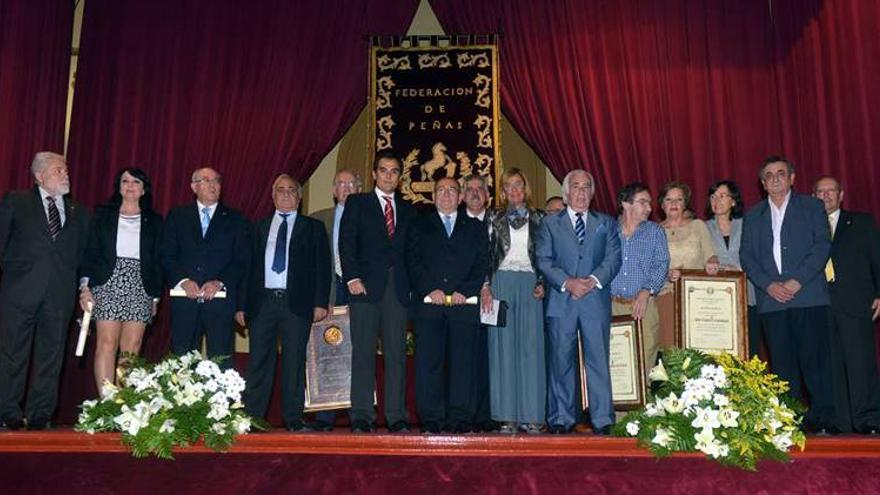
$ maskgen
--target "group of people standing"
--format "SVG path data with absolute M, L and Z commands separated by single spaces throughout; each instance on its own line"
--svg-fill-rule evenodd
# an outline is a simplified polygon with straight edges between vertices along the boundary
M 661 346 L 672 345 L 674 286 L 684 268 L 717 272 L 743 269 L 749 278 L 749 347 L 755 354 L 764 339 L 773 371 L 788 382 L 795 398 L 810 397 L 806 427 L 814 432 L 880 431 L 880 394 L 872 324 L 880 312 L 880 236 L 871 216 L 839 210 L 843 192 L 838 180 L 825 176 L 815 183 L 814 198 L 792 192 L 794 166 L 783 157 L 769 157 L 760 166 L 760 179 L 769 197 L 745 213 L 738 186 L 727 179 L 711 185 L 704 223 L 691 210 L 689 186 L 671 181 L 659 191 L 663 222 L 651 222 L 652 195 L 643 183 L 626 184 L 617 194 L 618 218 L 589 209 L 597 186 L 588 171 L 574 170 L 563 179 L 563 198 L 550 198 L 545 211 L 534 208 L 526 175 L 514 167 L 501 174 L 499 204 L 491 209 L 487 177 L 442 178 L 434 182 L 434 206 L 419 213 L 396 193 L 402 170 L 398 157 L 379 153 L 372 167 L 374 190 L 364 193 L 358 174 L 343 169 L 333 178 L 334 207 L 307 216 L 300 211 L 302 185 L 284 173 L 272 181 L 274 213 L 251 225 L 242 214 L 220 203 L 221 175 L 210 167 L 198 168 L 190 178 L 195 201 L 171 210 L 164 220 L 152 208 L 152 183 L 142 170 L 127 167 L 115 175 L 111 199 L 89 219 L 88 211 L 70 199 L 66 163 L 60 154 L 41 152 L 31 165 L 35 188 L 7 193 L 0 205 L 0 420 L 5 428 L 46 429 L 54 411 L 66 332 L 77 286 L 81 309 L 93 311 L 98 333 L 94 370 L 97 387 L 114 382 L 119 355 L 138 354 L 147 323 L 154 317 L 164 287 L 179 295 L 171 298 L 172 352 L 179 354 L 199 348 L 204 335 L 209 356 L 232 356 L 235 323 L 248 329 L 250 345 L 245 403 L 249 415 L 264 417 L 271 397 L 280 342 L 283 425 L 290 431 L 332 430 L 336 413 L 319 413 L 315 422 L 304 421 L 304 361 L 311 323 L 323 320 L 332 306 L 349 305 L 352 354 L 350 427 L 354 433 L 375 431 L 376 347 L 381 345 L 384 362 L 384 424 L 391 433 L 411 430 L 405 404 L 407 322 L 414 322 L 417 409 L 423 433 L 488 431 L 568 434 L 584 417 L 578 401 L 578 333 L 586 366 L 592 431 L 607 435 L 614 420 L 609 363 L 609 332 L 612 315 L 629 315 L 642 322 L 645 368 L 655 364 Z M 481 315 L 489 312 L 504 300 L 505 325 L 481 325 Z M 34 368 L 25 408 L 21 408 L 32 348 Z

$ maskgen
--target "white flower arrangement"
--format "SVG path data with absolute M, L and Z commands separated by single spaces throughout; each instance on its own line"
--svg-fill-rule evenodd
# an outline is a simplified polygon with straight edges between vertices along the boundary
M 788 384 L 766 372 L 766 364 L 756 358 L 749 361 L 742 361 L 728 354 L 713 356 L 695 350 L 665 349 L 663 360 L 651 370 L 649 377 L 654 384 L 654 397 L 643 409 L 631 412 L 613 429 L 616 435 L 635 437 L 659 457 L 678 452 L 700 452 L 722 463 L 752 470 L 756 469 L 758 460 L 765 458 L 787 460 L 791 446 L 805 447 L 805 436 L 799 428 L 802 408 L 785 394 Z
M 192 445 L 203 437 L 207 447 L 222 451 L 232 445 L 235 435 L 247 433 L 252 427 L 252 419 L 245 414 L 241 400 L 246 383 L 234 369 L 222 370 L 214 361 L 203 359 L 196 350 L 179 357 L 170 357 L 155 365 L 151 365 L 136 357 L 120 376 L 121 387 L 105 381 L 101 391 L 101 399 L 83 401 L 76 429 L 89 433 L 118 431 L 122 433 L 123 443 L 131 447 L 135 456 L 142 457 L 152 454 L 162 458 L 172 458 L 172 447 Z

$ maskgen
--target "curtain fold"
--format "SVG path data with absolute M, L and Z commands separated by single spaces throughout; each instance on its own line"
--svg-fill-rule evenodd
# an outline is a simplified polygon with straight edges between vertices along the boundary
M 89 0 L 86 5 L 70 142 L 74 190 L 86 203 L 97 203 L 110 193 L 110 171 L 131 164 L 143 167 L 154 181 L 157 206 L 161 211 L 190 199 L 189 176 L 197 166 L 212 165 L 224 176 L 224 199 L 253 217 L 267 213 L 272 204 L 268 184 L 276 173 L 286 172 L 303 182 L 355 119 L 367 100 L 368 34 L 404 33 L 417 7 L 417 0 L 313 0 L 293 2 L 278 0 L 243 2 L 196 0 Z
M 0 0 L 0 194 L 8 190 L 27 187 L 32 183 L 28 167 L 36 152 L 46 150 L 64 153 L 64 131 L 74 9 L 72 1 L 42 0 Z
M 880 67 L 876 26 L 880 20 L 880 4 L 872 0 L 776 0 L 771 4 L 764 0 L 572 0 L 563 2 L 431 0 L 431 4 L 447 33 L 500 33 L 502 108 L 516 128 L 535 149 L 558 179 L 573 168 L 584 167 L 594 172 L 597 180 L 597 207 L 609 211 L 614 210 L 614 191 L 627 182 L 641 179 L 656 189 L 665 181 L 675 179 L 689 183 L 695 191 L 691 206 L 701 216 L 708 186 L 716 179 L 731 178 L 741 184 L 748 205 L 762 197 L 756 170 L 764 156 L 782 151 L 798 165 L 798 189 L 807 192 L 818 174 L 832 172 L 843 177 L 847 187 L 860 191 L 858 197 L 848 194 L 847 206 L 880 214 L 880 199 L 867 193 L 879 185 L 873 161 L 880 151 L 876 116 L 880 113 Z

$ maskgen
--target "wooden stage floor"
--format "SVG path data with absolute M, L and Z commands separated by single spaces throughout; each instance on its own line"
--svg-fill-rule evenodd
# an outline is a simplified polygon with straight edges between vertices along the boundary
M 418 433 L 388 434 L 384 433 L 354 434 L 341 428 L 331 432 L 289 433 L 281 429 L 239 436 L 229 452 L 237 454 L 286 454 L 380 455 L 421 456 L 508 456 L 515 457 L 554 456 L 589 457 L 651 457 L 650 452 L 637 446 L 634 439 L 596 436 L 590 434 L 548 435 L 506 435 L 502 434 L 426 435 Z M 0 453 L 127 453 L 117 433 L 103 433 L 92 435 L 76 432 L 68 427 L 44 432 L 17 431 L 13 432 L 0 432 Z M 880 458 L 880 436 L 841 435 L 837 436 L 809 436 L 803 453 L 797 449 L 792 450 L 792 458 Z M 175 449 L 175 455 L 202 454 L 213 452 L 202 445 Z M 702 454 L 676 454 L 675 457 L 702 457 Z

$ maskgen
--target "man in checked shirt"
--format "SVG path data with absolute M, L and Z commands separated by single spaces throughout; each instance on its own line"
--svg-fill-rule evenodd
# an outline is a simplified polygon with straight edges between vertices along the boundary
M 612 312 L 613 316 L 630 315 L 636 320 L 642 320 L 642 332 L 645 372 L 649 371 L 656 361 L 658 349 L 659 331 L 659 317 L 653 296 L 661 289 L 665 281 L 670 258 L 665 232 L 660 225 L 647 219 L 651 212 L 651 196 L 647 186 L 638 181 L 624 186 L 616 196 L 620 215 L 618 219 L 622 261 L 621 268 L 611 285 L 612 303 Z

